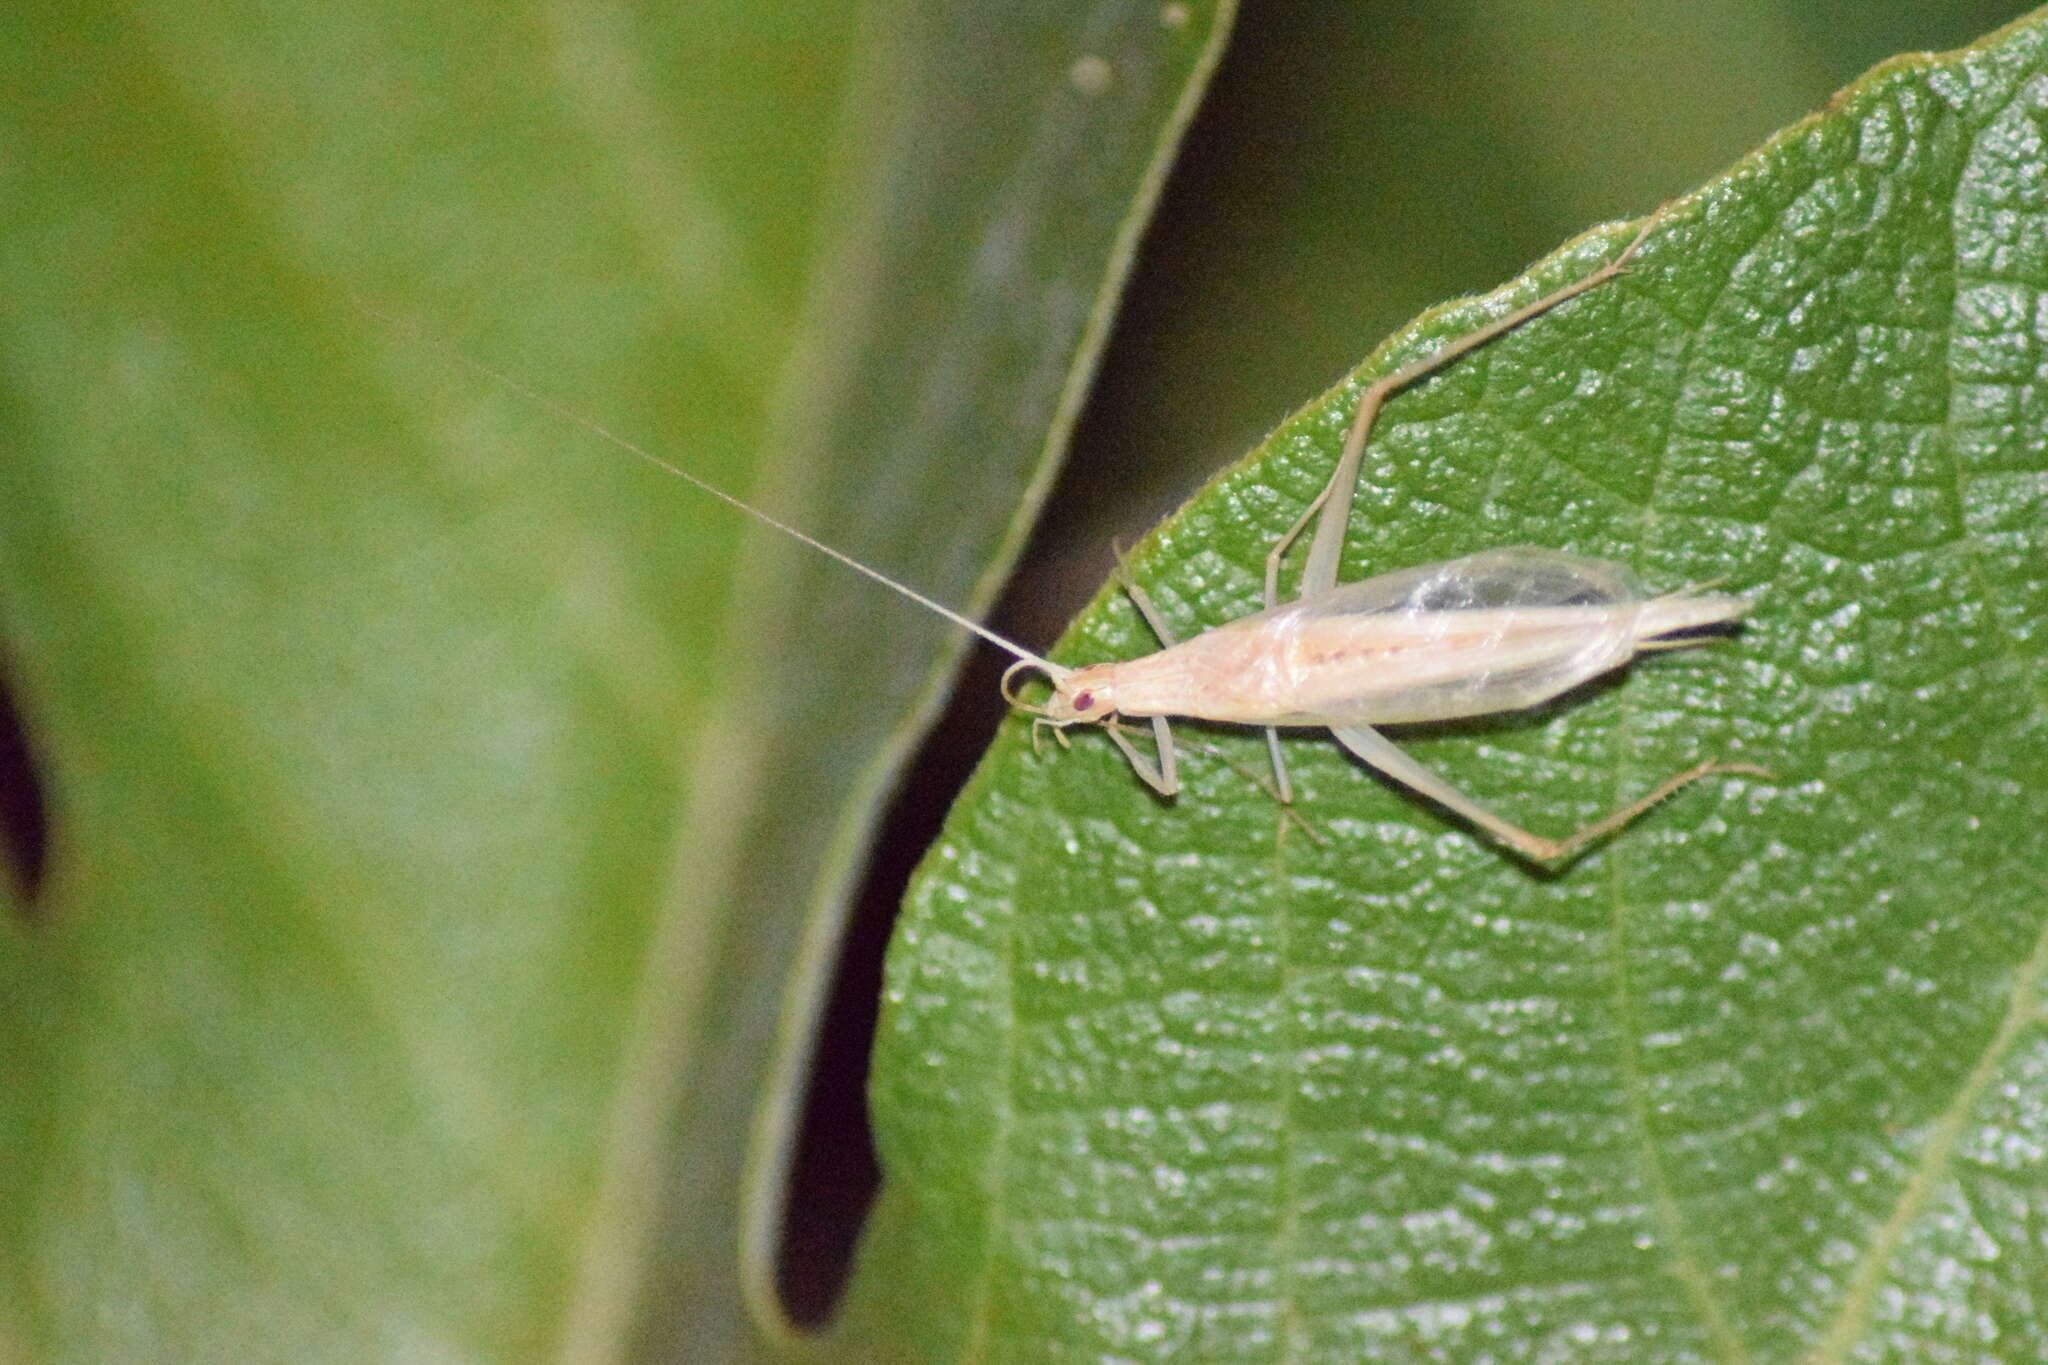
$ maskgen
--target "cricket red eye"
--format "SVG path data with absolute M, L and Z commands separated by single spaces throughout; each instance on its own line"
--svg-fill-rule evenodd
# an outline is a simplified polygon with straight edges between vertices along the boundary
M 1091 691 L 1083 691 L 1073 696 L 1072 705 L 1077 712 L 1086 712 L 1093 708 L 1095 700 Z

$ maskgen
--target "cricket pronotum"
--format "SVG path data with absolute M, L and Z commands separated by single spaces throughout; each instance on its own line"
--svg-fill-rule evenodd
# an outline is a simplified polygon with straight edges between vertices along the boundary
M 964 628 L 1014 656 L 1002 683 L 1006 701 L 1057 731 L 1099 723 L 1141 779 L 1164 797 L 1180 790 L 1170 716 L 1265 728 L 1278 796 L 1284 803 L 1293 797 L 1276 730 L 1323 727 L 1364 764 L 1446 808 L 1535 862 L 1559 861 L 1623 826 L 1682 787 L 1715 771 L 1768 775 L 1750 765 L 1701 762 L 1568 836 L 1554 840 L 1522 829 L 1455 788 L 1380 735 L 1375 725 L 1465 718 L 1529 708 L 1628 662 L 1636 653 L 1700 644 L 1700 637 L 1677 634 L 1738 619 L 1751 605 L 1741 596 L 1686 590 L 1650 597 L 1620 564 L 1537 547 L 1505 548 L 1339 584 L 1336 577 L 1362 459 L 1379 409 L 1388 397 L 1490 340 L 1621 273 L 1663 214 L 1659 209 L 1621 253 L 1597 270 L 1440 348 L 1363 389 L 1332 479 L 1266 556 L 1264 609 L 1178 642 L 1141 588 L 1126 577 L 1122 587 L 1165 647 L 1141 658 L 1073 667 L 1054 663 L 486 366 L 466 362 L 567 419 Z M 1313 520 L 1316 524 L 1295 600 L 1281 603 L 1278 585 L 1283 556 Z M 1045 705 L 1029 705 L 1016 694 L 1016 676 L 1027 669 L 1044 674 L 1053 691 Z M 1120 719 L 1150 720 L 1159 757 L 1150 760 L 1124 735 Z

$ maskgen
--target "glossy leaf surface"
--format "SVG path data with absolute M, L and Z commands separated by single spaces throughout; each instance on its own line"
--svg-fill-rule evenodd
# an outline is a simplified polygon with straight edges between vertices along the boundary
M 1021 721 L 1000 741 L 920 876 L 896 941 L 874 1096 L 891 1184 L 873 1246 L 881 1283 L 914 1281 L 927 1352 L 999 1360 L 1914 1360 L 2040 1357 L 2048 1043 L 2038 996 L 2048 945 L 2048 390 L 2042 377 L 2048 261 L 2048 29 L 2031 20 L 1965 53 L 1891 63 L 1674 209 L 1629 275 L 1506 338 L 1389 406 L 1354 520 L 1346 577 L 1527 541 L 1624 560 L 1656 588 L 1722 578 L 1760 603 L 1739 637 L 1655 660 L 1541 714 L 1401 734 L 1411 751 L 1514 819 L 1559 834 L 1706 754 L 1766 765 L 1776 776 L 1704 782 L 1557 876 L 1539 873 L 1304 735 L 1287 746 L 1312 840 L 1255 787 L 1256 739 L 1186 727 L 1188 789 L 1172 804 L 1152 799 L 1100 735 L 1034 753 Z M 1351 404 L 1347 387 L 1301 412 L 1136 550 L 1131 567 L 1183 633 L 1250 611 L 1265 549 L 1327 477 Z M 1576 242 L 1497 295 L 1433 312 L 1362 368 L 1366 379 L 1599 264 L 1627 238 L 1615 227 Z M 1060 648 L 1070 663 L 1152 648 L 1128 606 L 1107 594 Z

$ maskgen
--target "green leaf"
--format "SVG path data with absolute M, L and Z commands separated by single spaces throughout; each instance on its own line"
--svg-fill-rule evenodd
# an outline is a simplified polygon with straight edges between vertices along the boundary
M 364 299 L 445 330 L 629 430 L 662 433 L 711 477 L 747 483 L 775 365 L 790 345 L 825 167 L 810 126 L 832 119 L 850 35 L 840 7 L 812 4 L 757 18 L 722 3 L 640 20 L 595 8 L 227 6 L 11 11 L 1 25 L 8 232 L 0 240 L 0 615 L 8 673 L 48 790 L 55 846 L 32 921 L 1 925 L 0 1334 L 22 1357 L 52 1360 L 519 1358 L 544 1353 L 592 1298 L 583 1269 L 640 977 L 661 903 L 690 720 L 720 676 L 719 616 L 739 535 L 729 516 L 673 498 L 623 457 L 566 447 L 562 431 L 360 311 Z M 804 87 L 761 100 L 760 60 L 776 52 Z
M 414 322 L 885 566 L 915 561 L 932 592 L 973 604 L 1011 551 L 1060 445 L 1160 168 L 1226 28 L 1227 5 L 769 6 L 717 0 L 645 11 L 584 5 L 24 7 L 0 17 L 0 177 L 9 207 L 0 276 L 0 655 L 47 790 L 54 840 L 47 884 L 0 923 L 0 1356 L 51 1360 L 736 1358 L 765 1340 L 774 1197 L 740 1189 L 749 1133 L 781 1119 L 808 1040 L 800 1018 L 779 1051 L 784 978 L 802 1016 L 834 920 L 807 920 L 820 881 L 843 880 L 882 771 L 873 755 L 921 709 L 957 643 L 935 627 L 845 629 L 879 610 L 870 585 L 790 572 L 780 550 L 742 557 L 742 520 L 452 363 Z M 773 1190 L 773 1139 L 752 1160 Z
M 1960 54 L 1893 61 L 1672 210 L 1627 276 L 1528 325 L 1390 404 L 1367 464 L 1344 577 L 1531 541 L 1625 560 L 1657 588 L 1721 577 L 1759 602 L 1750 627 L 1724 644 L 1656 658 L 1539 714 L 1401 733 L 1411 752 L 1511 819 L 1560 834 L 1707 754 L 1766 765 L 1775 779 L 1716 778 L 1689 789 L 1561 874 L 1540 873 L 1304 733 L 1287 747 L 1312 841 L 1253 785 L 1257 737 L 1184 726 L 1187 791 L 1156 801 L 1099 734 L 1036 753 L 1020 719 L 993 750 L 916 882 L 894 948 L 873 1096 L 889 1183 L 869 1248 L 869 1307 L 905 1283 L 921 1349 L 931 1358 L 1252 1360 L 2037 1359 L 2048 1355 L 2040 1314 L 2048 1046 L 2039 994 L 2048 946 L 2048 369 L 2048 22 L 2036 16 Z M 1183 633 L 1253 609 L 1264 551 L 1327 478 L 1355 391 L 1348 383 L 1297 415 L 1136 550 L 1130 567 Z M 1627 239 L 1621 226 L 1589 233 L 1495 295 L 1437 310 L 1387 344 L 1352 380 L 1368 380 L 1596 266 Z M 1132 656 L 1154 645 L 1108 589 L 1058 650 L 1067 662 Z

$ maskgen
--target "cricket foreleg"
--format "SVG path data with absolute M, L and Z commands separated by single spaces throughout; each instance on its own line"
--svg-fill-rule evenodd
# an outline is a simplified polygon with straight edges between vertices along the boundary
M 1169 647 L 1177 643 L 1174 634 L 1145 591 L 1124 570 L 1120 560 L 1118 570 L 1121 586 L 1162 644 Z M 1274 776 L 1275 794 L 1283 805 L 1291 805 L 1293 798 L 1292 787 L 1280 748 L 1277 730 L 1267 726 L 1266 733 Z M 1170 740 L 1162 740 L 1162 753 L 1171 772 L 1171 757 Z M 1164 735 L 1164 718 L 1154 717 L 1153 721 L 1156 731 Z
M 1666 211 L 1661 205 L 1646 221 L 1634 239 L 1614 259 L 1580 279 L 1452 341 L 1426 357 L 1377 380 L 1362 392 L 1338 463 L 1328 484 L 1292 528 L 1276 542 L 1267 559 L 1268 604 L 1276 599 L 1280 560 L 1313 518 L 1321 512 L 1303 570 L 1298 596 L 1309 596 L 1335 587 L 1363 455 L 1381 406 L 1391 395 L 1500 335 L 1601 284 L 1621 273 Z
M 1177 761 L 1170 725 L 1164 716 L 1150 717 L 1159 759 L 1156 765 L 1146 760 L 1113 722 L 1106 728 L 1140 777 L 1163 796 L 1172 796 L 1178 792 Z M 1177 642 L 1174 634 L 1145 591 L 1127 571 L 1119 554 L 1116 569 L 1119 584 L 1162 645 L 1170 647 Z
M 1342 744 L 1367 765 L 1458 814 L 1533 861 L 1546 864 L 1570 858 L 1590 844 L 1622 828 L 1690 783 L 1719 771 L 1768 776 L 1763 770 L 1749 765 L 1707 761 L 1672 776 L 1643 796 L 1562 839 L 1545 838 L 1512 824 L 1457 789 L 1369 727 L 1343 727 L 1331 731 Z
M 1162 645 L 1170 647 L 1178 642 L 1176 635 L 1145 591 L 1125 569 L 1120 557 L 1117 568 L 1119 584 Z M 1282 805 L 1292 805 L 1292 788 L 1279 748 L 1277 731 L 1269 726 L 1266 731 L 1274 774 L 1274 795 Z M 1171 736 L 1164 717 L 1153 717 L 1152 721 L 1165 768 L 1162 777 L 1172 780 L 1174 754 Z M 1136 751 L 1128 746 L 1125 751 L 1128 757 Z M 1165 794 L 1173 794 L 1152 783 Z
M 1175 749 L 1169 725 L 1165 717 L 1151 717 L 1158 757 L 1157 763 L 1147 758 L 1124 733 L 1122 728 L 1113 718 L 1104 725 L 1105 731 L 1123 754 L 1137 775 L 1163 797 L 1171 797 L 1177 794 L 1179 787 Z

